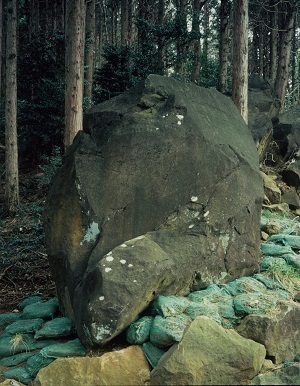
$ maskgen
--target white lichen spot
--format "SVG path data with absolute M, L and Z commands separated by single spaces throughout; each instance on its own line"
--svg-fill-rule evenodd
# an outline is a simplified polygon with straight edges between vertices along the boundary
M 121 261 L 120 259 L 120 263 L 124 265 L 125 263 L 126 265 L 126 260 L 122 259 Z
M 101 301 L 102 301 L 106 298 L 104 296 L 100 296 L 99 299 Z
M 133 267 L 133 264 L 128 264 L 128 267 Z
M 100 232 L 98 224 L 96 222 L 92 222 L 87 229 L 83 241 L 92 242 L 90 241 L 94 242 L 99 234 L 100 234 Z
M 112 255 L 107 255 L 106 260 L 109 262 L 113 261 L 114 259 Z
M 189 225 L 188 229 L 189 227 L 190 229 L 194 227 L 194 224 L 190 224 L 192 225 Z
M 180 125 L 181 125 L 181 121 L 177 121 L 177 124 Z
M 204 213 L 204 217 L 207 217 L 209 215 L 209 211 L 208 211 Z
M 107 256 L 112 255 L 112 251 L 111 251 L 107 253 Z
M 156 131 L 160 130 L 158 129 L 160 128 L 156 128 Z
M 136 281 L 138 280 L 133 280 L 134 283 L 138 282 Z
M 162 118 L 165 118 L 167 116 L 163 115 Z
M 198 218 L 198 217 L 200 213 L 198 211 L 194 213 L 194 217 Z
M 197 202 L 198 201 L 198 197 L 196 196 L 192 196 L 191 198 L 191 202 Z
M 183 120 L 184 116 L 179 114 L 176 115 L 176 116 L 179 121 Z
M 109 326 L 97 326 L 96 323 L 92 323 L 91 325 L 93 334 L 97 340 L 101 340 L 105 338 L 111 334 L 111 328 L 110 330 Z
M 127 244 L 124 243 L 119 246 L 123 247 L 127 247 Z
M 230 238 L 228 234 L 224 235 L 221 235 L 219 238 L 222 244 L 224 252 L 225 251 L 226 251 L 228 246 L 229 240 Z
M 81 247 L 83 244 L 81 241 L 80 243 Z
M 105 272 L 110 272 L 112 269 L 113 268 L 107 267 L 105 268 Z

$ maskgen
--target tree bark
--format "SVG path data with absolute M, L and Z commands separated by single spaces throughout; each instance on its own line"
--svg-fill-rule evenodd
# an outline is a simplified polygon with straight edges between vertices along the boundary
M 106 31 L 105 26 L 106 26 L 105 13 L 102 7 L 102 3 L 97 3 L 95 13 L 96 11 L 95 24 L 96 22 L 95 29 L 95 66 L 99 68 L 102 64 L 102 56 L 101 56 L 103 48 L 104 34 L 107 40 L 107 34 L 104 32 Z
M 193 4 L 192 28 L 191 30 L 193 37 L 194 42 L 193 45 L 193 55 L 194 55 L 192 71 L 191 76 L 191 81 L 197 85 L 200 79 L 200 59 L 201 51 L 200 32 L 199 28 L 200 14 L 201 0 L 193 0 Z
M 270 37 L 270 57 L 269 76 L 272 83 L 273 84 L 274 84 L 276 77 L 277 67 L 277 63 L 278 41 L 278 17 L 277 0 L 270 0 L 270 30 L 271 28 Z
M 186 50 L 186 40 L 185 42 L 186 37 L 184 36 L 187 30 L 187 16 L 185 4 L 184 0 L 176 0 L 176 17 L 175 22 L 178 36 L 176 42 L 176 48 L 177 52 L 175 68 L 175 73 L 183 75 L 184 73 L 184 66 Z
M 40 16 L 39 1 L 37 0 L 31 0 L 30 3 L 30 29 L 29 33 L 30 39 L 31 40 L 33 36 L 38 36 L 40 24 Z
M 66 149 L 71 144 L 78 131 L 82 130 L 83 108 L 83 91 L 84 69 L 84 51 L 85 29 L 85 0 L 66 0 L 66 24 L 65 39 L 66 45 L 65 68 L 65 129 L 64 144 Z
M 262 79 L 264 76 L 264 41 L 265 31 L 262 22 L 260 22 L 259 25 L 259 35 L 258 39 L 259 51 L 259 75 Z
M 232 99 L 239 110 L 246 123 L 248 123 L 248 0 L 233 0 L 233 61 L 232 65 L 233 69 L 232 80 Z
M 290 0 L 282 5 L 281 14 L 281 19 L 279 34 L 280 38 L 279 49 L 279 55 L 277 72 L 275 84 L 275 90 L 276 96 L 279 100 L 281 104 L 281 112 L 284 111 L 284 103 L 286 91 L 288 80 L 288 74 L 290 59 L 291 50 L 292 44 L 293 28 L 295 17 L 296 9 L 294 0 Z
M 128 0 L 122 0 L 121 5 L 121 48 L 124 49 L 128 47 Z
M 225 93 L 227 89 L 227 81 L 228 63 L 229 41 L 229 32 L 230 28 L 229 24 L 231 8 L 231 4 L 229 0 L 221 0 L 220 11 L 220 37 L 219 60 L 220 65 L 219 70 L 219 90 L 221 93 Z
M 157 42 L 158 48 L 157 48 L 158 68 L 158 72 L 159 74 L 163 74 L 164 70 L 164 41 L 162 37 L 163 36 L 158 36 Z M 162 31 L 164 26 L 165 6 L 165 0 L 159 0 L 158 5 L 157 22 Z
M 85 61 L 85 70 L 84 93 L 85 107 L 89 108 L 93 105 L 91 104 L 92 100 L 93 81 L 95 62 L 95 0 L 88 0 L 86 8 L 86 38 Z
M 17 212 L 19 204 L 19 188 L 18 165 L 17 123 L 17 4 L 16 0 L 7 0 L 7 12 L 6 57 L 6 87 L 5 110 L 5 164 L 6 168 L 5 179 L 5 214 L 12 215 Z
M 2 93 L 2 52 L 3 46 L 2 48 L 3 30 L 3 0 L 0 0 L 0 99 L 1 101 Z

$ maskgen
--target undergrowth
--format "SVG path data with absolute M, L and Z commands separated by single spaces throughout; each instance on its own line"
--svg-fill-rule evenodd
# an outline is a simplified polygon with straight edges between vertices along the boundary
M 271 264 L 267 271 L 272 277 L 274 279 L 278 281 L 288 292 L 293 293 L 300 290 L 300 272 L 298 269 L 286 264 L 281 264 L 274 262 L 275 263 Z

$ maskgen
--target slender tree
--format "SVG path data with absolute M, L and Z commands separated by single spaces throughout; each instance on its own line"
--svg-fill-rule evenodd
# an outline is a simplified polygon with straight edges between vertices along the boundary
M 95 61 L 95 0 L 88 0 L 86 8 L 86 37 L 85 60 L 85 70 L 84 93 L 84 97 L 86 108 L 90 108 L 91 106 L 92 95 L 93 81 Z
M 164 40 L 162 36 L 162 34 L 161 33 L 158 37 L 157 42 L 157 47 L 158 67 L 158 73 L 163 74 L 164 70 Z M 157 21 L 158 25 L 162 32 L 164 26 L 165 8 L 165 0 L 159 0 L 158 4 Z
M 219 41 L 220 39 L 219 54 L 219 85 L 218 85 L 220 93 L 225 93 L 227 88 L 228 66 L 229 39 L 230 23 L 231 4 L 230 0 L 221 0 L 220 11 L 220 36 Z
M 176 8 L 176 13 L 175 22 L 177 34 L 176 45 L 177 55 L 176 57 L 175 72 L 179 74 L 184 74 L 184 66 L 187 47 L 186 37 L 187 29 L 187 8 L 184 0 L 175 0 Z
M 6 7 L 7 20 L 6 31 L 6 87 L 5 110 L 5 164 L 6 168 L 5 179 L 5 211 L 8 215 L 12 215 L 17 212 L 19 204 L 19 188 L 18 165 L 17 123 L 17 0 L 7 0 Z
M 65 68 L 65 129 L 64 144 L 66 149 L 71 144 L 77 132 L 82 130 L 83 110 L 83 91 L 84 69 L 84 53 L 85 31 L 85 15 L 86 13 L 84 0 L 66 0 L 66 20 L 65 41 L 66 45 Z
M 246 123 L 248 123 L 248 0 L 233 0 L 233 61 L 232 65 L 233 69 L 232 74 L 232 99 L 239 110 Z
M 2 36 L 3 30 L 3 0 L 0 0 L 0 98 L 1 100 L 2 92 L 2 44 L 3 34 Z
M 129 39 L 128 35 L 129 27 L 128 19 L 129 9 L 129 0 L 122 0 L 121 5 L 121 48 L 124 49 L 128 47 L 129 43 Z
M 289 71 L 290 57 L 292 45 L 293 29 L 295 18 L 296 11 L 295 0 L 289 0 L 282 4 L 281 3 L 280 16 L 279 14 L 280 19 L 279 26 L 280 27 L 279 34 L 279 54 L 277 72 L 275 83 L 275 92 L 277 97 L 281 103 L 281 111 L 285 110 L 284 109 L 284 102 L 286 91 L 289 75 Z
M 274 83 L 276 76 L 277 69 L 277 65 L 278 31 L 278 12 L 277 5 L 278 1 L 276 0 L 270 0 L 269 6 L 270 12 L 270 52 L 270 57 L 269 76 L 272 83 Z

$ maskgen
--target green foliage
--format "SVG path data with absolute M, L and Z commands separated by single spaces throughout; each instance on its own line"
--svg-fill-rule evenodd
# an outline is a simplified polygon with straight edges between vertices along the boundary
M 104 54 L 103 55 L 106 61 L 103 67 L 99 69 L 95 72 L 95 79 L 94 99 L 95 103 L 99 103 L 103 101 L 111 98 L 123 92 L 127 89 L 132 86 L 132 82 L 130 78 L 129 53 L 129 50 L 123 50 L 111 45 L 107 45 L 104 50 Z
M 41 158 L 43 154 L 50 154 L 51 150 L 55 145 L 62 146 L 64 119 L 64 42 L 62 34 L 57 33 L 49 36 L 41 35 L 33 39 L 25 45 L 20 45 L 19 61 L 18 68 L 18 116 L 19 148 L 23 162 L 36 164 Z
M 52 151 L 52 152 L 51 156 L 44 156 L 43 159 L 43 164 L 38 166 L 43 172 L 43 176 L 41 177 L 39 186 L 41 187 L 49 185 L 57 170 L 61 165 L 62 163 L 62 158 L 59 146 L 55 146 Z
M 49 155 L 54 146 L 62 146 L 63 140 L 64 116 L 64 38 L 62 33 L 57 33 L 50 35 L 42 34 L 27 41 L 28 37 L 26 19 L 21 19 L 20 26 L 21 34 L 18 56 L 18 107 L 17 118 L 20 167 L 24 169 L 35 168 L 44 154 Z M 4 143 L 5 122 L 4 119 L 4 102 L 0 107 L 0 142 Z
M 275 263 L 271 264 L 267 271 L 270 275 L 280 283 L 288 292 L 292 293 L 300 290 L 300 271 L 290 265 L 284 264 L 284 265 L 273 262 Z
M 210 58 L 207 54 L 203 53 L 202 53 L 200 62 L 201 64 L 200 82 L 200 86 L 207 87 L 217 87 L 218 83 L 219 71 L 219 63 L 218 59 L 214 58 Z

